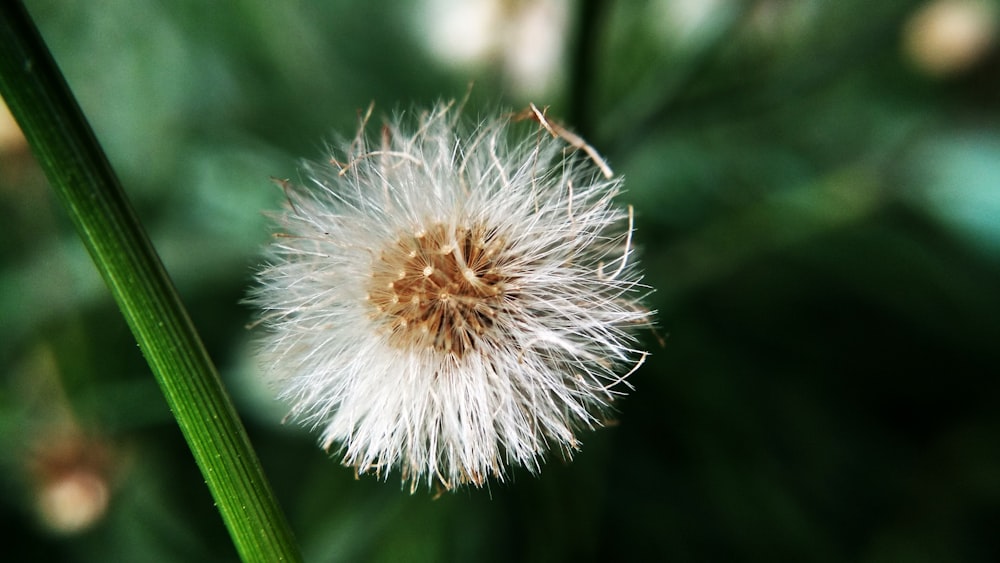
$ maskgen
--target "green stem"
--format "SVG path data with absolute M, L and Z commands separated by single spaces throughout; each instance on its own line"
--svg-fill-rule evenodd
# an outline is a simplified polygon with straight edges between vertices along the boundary
M 600 40 L 600 26 L 604 23 L 607 16 L 608 6 L 606 0 L 582 0 L 576 4 L 576 23 L 571 52 L 570 74 L 568 88 L 569 109 L 567 118 L 576 133 L 590 140 L 593 132 L 592 110 L 594 78 L 594 67 L 597 63 L 598 44 Z
M 301 561 L 301 556 L 239 418 L 171 282 L 137 218 L 103 152 L 32 21 L 20 2 L 0 0 L 0 91 L 69 215 L 126 319 L 155 376 L 201 470 L 243 561 Z

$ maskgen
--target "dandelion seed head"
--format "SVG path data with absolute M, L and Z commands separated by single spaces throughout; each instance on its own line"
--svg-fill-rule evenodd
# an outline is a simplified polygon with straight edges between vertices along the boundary
M 453 231 L 442 224 L 433 224 L 419 237 L 404 234 L 389 248 L 382 252 L 372 268 L 370 296 L 375 309 L 373 320 L 387 335 L 387 342 L 401 350 L 430 349 L 460 358 L 480 341 L 492 338 L 493 319 L 502 308 L 509 281 L 503 274 L 503 241 L 489 235 L 486 228 L 480 225 L 470 228 L 460 227 Z
M 377 136 L 369 136 L 366 115 L 357 135 L 323 164 L 306 165 L 303 185 L 285 182 L 286 208 L 274 217 L 282 233 L 271 246 L 249 300 L 261 309 L 260 364 L 298 420 L 319 430 L 323 447 L 340 453 L 343 464 L 384 477 L 397 469 L 413 489 L 423 482 L 448 488 L 506 478 L 509 466 L 523 466 L 536 473 L 549 450 L 570 457 L 579 446 L 577 431 L 594 427 L 628 385 L 626 378 L 646 356 L 634 339 L 635 329 L 651 324 L 651 313 L 639 303 L 646 292 L 631 247 L 632 214 L 613 203 L 622 181 L 604 176 L 608 168 L 581 151 L 575 134 L 569 143 L 537 124 L 512 122 L 510 116 L 473 125 L 448 103 L 428 112 L 391 119 Z

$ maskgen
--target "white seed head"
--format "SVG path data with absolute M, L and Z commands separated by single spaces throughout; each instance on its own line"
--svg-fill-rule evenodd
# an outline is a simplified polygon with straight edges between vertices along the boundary
M 650 324 L 651 314 L 638 301 L 649 290 L 641 284 L 631 245 L 632 213 L 612 204 L 622 182 L 601 173 L 608 168 L 574 135 L 569 146 L 538 113 L 542 129 L 501 119 L 471 126 L 448 104 L 413 118 L 398 118 L 385 125 L 373 145 L 363 123 L 357 137 L 325 165 L 306 165 L 307 186 L 286 184 L 287 207 L 276 219 L 283 234 L 268 250 L 269 264 L 261 269 L 249 300 L 261 308 L 266 332 L 259 342 L 260 364 L 291 406 L 292 416 L 320 430 L 325 448 L 338 448 L 344 464 L 382 476 L 397 468 L 414 489 L 422 482 L 448 489 L 466 483 L 481 485 L 490 477 L 504 479 L 508 465 L 521 465 L 536 473 L 547 450 L 556 449 L 569 458 L 578 447 L 577 430 L 596 426 L 645 354 L 636 348 L 633 330 Z

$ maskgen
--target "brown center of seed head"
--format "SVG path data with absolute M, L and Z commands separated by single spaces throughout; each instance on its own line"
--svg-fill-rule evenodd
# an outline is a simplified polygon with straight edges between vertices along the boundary
M 513 282 L 509 274 L 504 273 L 506 242 L 495 230 L 476 225 L 470 227 L 449 227 L 442 224 L 435 224 L 415 233 L 402 235 L 374 261 L 367 299 L 375 310 L 373 318 L 382 321 L 389 332 L 389 342 L 400 348 L 412 349 L 429 348 L 451 354 L 458 358 L 476 347 L 478 342 L 493 329 L 494 323 Z

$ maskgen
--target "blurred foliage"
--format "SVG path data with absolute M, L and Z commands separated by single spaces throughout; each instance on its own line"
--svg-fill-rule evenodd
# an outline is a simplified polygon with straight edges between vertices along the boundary
M 480 59 L 445 60 L 427 45 L 446 0 L 222 3 L 35 0 L 27 3 L 153 237 L 239 407 L 309 561 L 995 561 L 1000 559 L 1000 345 L 1000 73 L 995 2 L 979 3 L 994 41 L 961 67 L 928 67 L 906 46 L 935 36 L 914 34 L 916 18 L 932 3 L 957 5 L 977 0 L 862 0 L 558 1 L 542 31 L 567 47 L 549 73 L 559 79 L 529 93 L 519 87 L 502 33 Z M 537 478 L 518 471 L 510 482 L 440 497 L 353 475 L 321 451 L 307 431 L 280 423 L 283 412 L 255 377 L 248 355 L 250 311 L 239 304 L 270 228 L 259 211 L 279 206 L 281 196 L 268 177 L 295 178 L 298 159 L 319 157 L 335 133 L 352 135 L 358 110 L 374 100 L 381 112 L 463 95 L 472 80 L 472 114 L 537 102 L 587 136 L 627 180 L 626 200 L 636 205 L 638 233 L 660 327 L 646 338 L 655 353 L 633 380 L 636 391 L 620 404 L 618 425 L 583 436 L 583 450 L 570 465 L 553 458 Z M 124 323 L 23 145 L 0 143 L 0 212 L 7 244 L 0 246 L 0 517 L 8 538 L 4 561 L 230 561 L 236 557 L 206 488 Z M 108 487 L 107 504 L 83 486 L 69 506 L 94 505 L 92 521 L 60 529 L 39 506 L 56 478 L 86 469 Z M 81 435 L 110 452 L 101 461 L 56 459 L 46 448 Z M 481 26 L 508 26 L 531 2 L 476 0 L 497 9 Z

